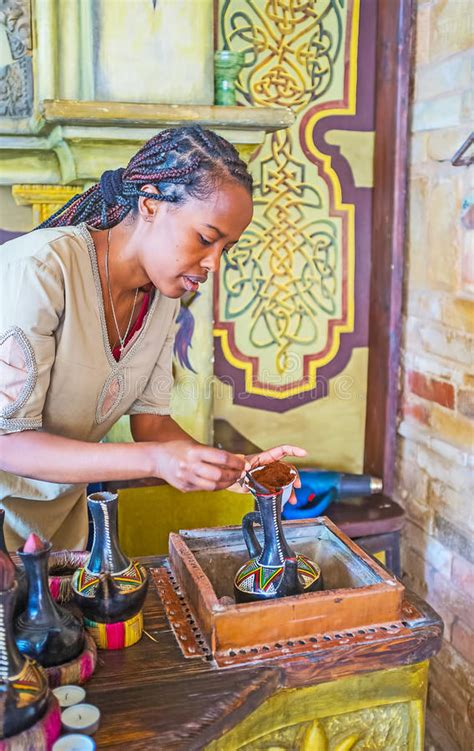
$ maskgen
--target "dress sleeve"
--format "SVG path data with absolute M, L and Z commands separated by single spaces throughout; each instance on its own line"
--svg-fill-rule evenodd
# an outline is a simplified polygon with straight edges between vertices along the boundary
M 176 318 L 180 308 L 179 301 L 175 308 L 169 330 L 157 361 L 143 391 L 137 399 L 132 404 L 127 413 L 128 415 L 145 414 L 170 415 L 170 408 L 171 394 L 173 383 L 172 363 L 174 343 L 176 330 Z
M 64 284 L 60 273 L 34 258 L 29 257 L 13 263 L 2 265 L 0 317 L 0 434 L 5 434 L 41 428 L 43 408 L 50 381 L 50 373 L 55 357 L 55 333 L 64 309 Z

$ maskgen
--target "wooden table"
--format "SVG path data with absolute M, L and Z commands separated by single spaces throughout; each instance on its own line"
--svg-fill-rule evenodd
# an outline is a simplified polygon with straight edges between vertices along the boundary
M 336 636 L 306 654 L 231 668 L 217 669 L 204 658 L 185 659 L 170 628 L 152 580 L 145 606 L 145 629 L 154 640 L 146 636 L 136 646 L 117 652 L 100 652 L 96 674 L 86 687 L 88 701 L 98 706 L 102 714 L 101 726 L 95 737 L 98 748 L 125 751 L 173 751 L 177 749 L 204 749 L 220 751 L 274 747 L 304 751 L 326 748 L 324 741 L 336 732 L 346 737 L 344 749 L 352 748 L 348 734 L 364 733 L 374 723 L 374 732 L 408 732 L 412 751 L 422 751 L 423 720 L 428 658 L 439 650 L 443 623 L 427 604 L 410 594 L 407 606 L 417 608 L 420 615 L 406 625 L 403 634 L 377 628 L 352 642 L 345 634 Z M 144 559 L 146 565 L 161 566 L 164 559 Z M 265 744 L 256 739 L 264 734 Z

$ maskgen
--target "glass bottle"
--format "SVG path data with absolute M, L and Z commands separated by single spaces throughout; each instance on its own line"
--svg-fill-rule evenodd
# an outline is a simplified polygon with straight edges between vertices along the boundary
M 215 84 L 215 105 L 236 106 L 236 90 L 235 83 L 244 64 L 244 53 L 227 50 L 220 50 L 215 52 L 214 62 Z

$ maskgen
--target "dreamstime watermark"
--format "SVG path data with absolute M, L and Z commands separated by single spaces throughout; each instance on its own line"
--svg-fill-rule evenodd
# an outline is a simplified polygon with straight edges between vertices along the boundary
M 169 375 L 162 374 L 153 376 L 149 379 L 139 379 L 127 388 L 125 384 L 123 396 L 127 401 L 140 402 L 161 405 L 168 404 L 171 392 L 174 399 L 196 402 L 200 400 L 217 402 L 227 400 L 230 389 L 234 400 L 240 403 L 251 401 L 265 389 L 271 399 L 273 392 L 297 389 L 296 393 L 291 393 L 287 396 L 297 402 L 306 402 L 310 399 L 316 399 L 328 396 L 339 401 L 350 402 L 360 402 L 366 400 L 366 392 L 360 388 L 360 384 L 351 375 L 343 374 L 330 378 L 318 374 L 315 379 L 306 376 L 295 383 L 295 378 L 291 379 L 288 374 L 284 378 L 263 369 L 258 380 L 253 380 L 254 390 L 245 388 L 231 376 L 219 377 L 213 374 L 204 376 L 182 373 L 176 381 Z

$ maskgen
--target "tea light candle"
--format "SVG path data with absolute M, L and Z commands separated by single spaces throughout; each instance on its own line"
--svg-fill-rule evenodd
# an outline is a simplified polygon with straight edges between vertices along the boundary
M 73 685 L 63 685 L 52 690 L 58 700 L 61 708 L 65 708 L 79 703 L 84 701 L 86 694 L 85 690 L 81 686 Z
M 52 751 L 93 751 L 96 749 L 96 745 L 93 739 L 86 735 L 73 733 L 62 737 L 53 744 Z
M 100 716 L 100 711 L 96 706 L 86 703 L 82 703 L 66 708 L 61 714 L 61 718 L 63 726 L 68 732 L 81 732 L 90 735 L 94 734 L 97 730 L 99 726 Z

